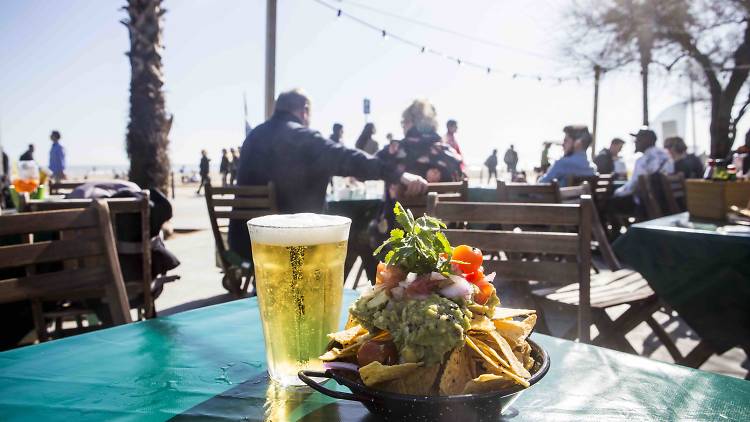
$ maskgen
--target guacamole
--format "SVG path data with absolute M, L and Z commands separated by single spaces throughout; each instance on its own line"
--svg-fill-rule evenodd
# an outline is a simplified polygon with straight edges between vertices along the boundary
M 401 362 L 423 362 L 427 365 L 442 363 L 446 353 L 463 344 L 465 340 L 464 334 L 470 325 L 471 313 L 464 302 L 459 303 L 433 293 L 424 299 L 408 299 L 401 301 L 381 301 L 378 295 L 361 297 L 351 306 L 350 313 L 371 332 L 377 329 L 386 330 L 390 333 L 399 351 Z

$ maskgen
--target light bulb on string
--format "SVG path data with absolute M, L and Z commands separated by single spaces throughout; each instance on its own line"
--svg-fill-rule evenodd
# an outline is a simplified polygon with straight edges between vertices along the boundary
M 381 31 L 381 32 L 383 40 L 387 40 L 388 39 L 388 35 L 386 31 L 384 30 Z
M 514 73 L 512 76 L 512 79 L 516 79 L 518 75 Z
M 343 10 L 339 9 L 337 11 L 337 18 L 340 18 L 342 15 L 342 11 Z
M 421 51 L 419 52 L 424 53 L 425 53 L 426 49 L 427 48 L 423 46 L 422 48 L 421 46 Z
M 486 71 L 488 75 L 491 73 L 491 68 L 489 67 L 487 67 Z
M 459 58 L 457 58 L 456 61 L 459 67 L 462 66 L 462 60 Z

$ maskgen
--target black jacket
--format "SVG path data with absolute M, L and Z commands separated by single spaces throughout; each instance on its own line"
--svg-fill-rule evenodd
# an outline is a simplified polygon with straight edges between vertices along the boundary
M 253 129 L 244 141 L 241 151 L 237 177 L 238 185 L 263 185 L 273 181 L 276 192 L 277 205 L 280 213 L 294 213 L 307 212 L 320 213 L 324 210 L 327 185 L 332 176 L 352 176 L 362 180 L 373 180 L 382 179 L 388 182 L 397 182 L 403 172 L 398 170 L 394 164 L 346 147 L 322 136 L 319 132 L 307 128 L 291 113 L 276 113 L 267 121 Z M 244 257 L 250 257 L 250 247 L 246 224 L 234 219 L 230 224 L 229 233 L 230 249 Z
M 206 157 L 202 157 L 200 161 L 199 168 L 200 175 L 203 177 L 207 177 L 209 173 L 209 161 L 211 160 Z
M 614 173 L 614 161 L 610 152 L 609 148 L 603 148 L 599 153 L 594 159 L 594 162 L 597 168 L 598 174 L 610 174 Z

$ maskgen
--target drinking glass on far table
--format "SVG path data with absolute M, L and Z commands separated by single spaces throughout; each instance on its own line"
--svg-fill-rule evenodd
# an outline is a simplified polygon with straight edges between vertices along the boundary
M 256 286 L 264 336 L 269 375 L 275 381 L 284 386 L 303 384 L 297 377 L 298 371 L 305 369 L 322 370 L 322 363 L 318 358 L 325 350 L 328 341 L 327 334 L 338 330 L 338 326 L 343 293 L 344 263 L 346 257 L 348 236 L 351 220 L 345 217 L 315 214 L 290 214 L 259 217 L 249 221 L 248 226 L 252 248 Z
M 35 161 L 19 161 L 17 167 L 17 176 L 12 182 L 16 191 L 19 193 L 30 193 L 35 191 L 39 185 L 39 169 Z

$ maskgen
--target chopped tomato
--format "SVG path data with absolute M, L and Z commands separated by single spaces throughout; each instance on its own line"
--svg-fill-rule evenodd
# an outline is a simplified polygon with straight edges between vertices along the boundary
M 481 250 L 465 245 L 460 245 L 454 248 L 452 258 L 455 261 L 459 261 L 457 264 L 463 273 L 466 274 L 472 273 L 476 271 L 480 268 L 483 261 L 483 255 Z
M 428 295 L 439 285 L 439 280 L 431 280 L 429 274 L 427 275 L 419 276 L 408 286 L 406 290 L 408 295 L 413 297 L 416 296 L 421 296 Z
M 377 266 L 376 279 L 376 284 L 386 284 L 389 288 L 394 286 L 406 278 L 406 273 L 397 266 L 387 265 L 381 261 Z
M 481 282 L 476 283 L 477 287 L 479 287 L 479 292 L 474 295 L 474 301 L 482 305 L 486 303 L 492 294 L 495 290 L 494 286 L 490 283 L 484 280 L 479 281 Z
M 465 275 L 466 280 L 474 284 L 476 284 L 484 280 L 485 277 L 483 272 L 481 268 L 476 271 Z

